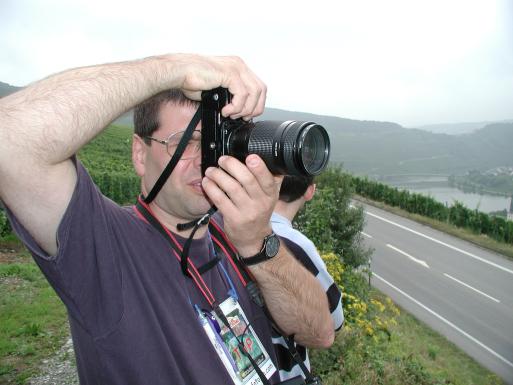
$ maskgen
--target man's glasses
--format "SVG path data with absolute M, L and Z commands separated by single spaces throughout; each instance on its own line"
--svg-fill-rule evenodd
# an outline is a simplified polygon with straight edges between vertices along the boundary
M 197 130 L 194 130 L 190 139 L 184 151 L 180 160 L 186 160 L 193 159 L 200 155 L 201 151 L 201 132 Z M 156 142 L 166 146 L 167 153 L 172 157 L 177 147 L 180 142 L 185 131 L 181 131 L 176 133 L 172 134 L 165 140 L 161 140 L 148 136 L 144 137 L 145 139 L 152 140 Z

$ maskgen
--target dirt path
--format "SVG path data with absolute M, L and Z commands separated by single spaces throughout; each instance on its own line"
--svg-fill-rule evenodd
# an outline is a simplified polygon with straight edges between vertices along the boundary
M 75 363 L 72 341 L 70 337 L 54 357 L 43 361 L 41 368 L 41 374 L 30 379 L 28 383 L 30 385 L 79 385 L 79 383 Z
M 27 251 L 23 248 L 15 247 L 6 246 L 0 246 L 0 264 L 5 263 L 17 263 L 26 262 L 30 257 Z

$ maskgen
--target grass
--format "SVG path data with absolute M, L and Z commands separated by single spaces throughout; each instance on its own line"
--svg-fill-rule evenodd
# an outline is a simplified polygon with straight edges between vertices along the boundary
M 53 355 L 62 345 L 69 333 L 66 315 L 64 307 L 38 268 L 26 252 L 19 252 L 14 259 L 15 261 L 0 263 L 0 384 L 25 384 L 28 379 L 39 372 L 39 367 L 44 359 Z
M 312 366 L 316 372 L 322 375 L 324 385 L 390 385 L 394 384 L 409 385 L 439 385 L 443 384 L 462 385 L 496 385 L 503 384 L 501 379 L 484 368 L 446 339 L 406 312 L 400 309 L 399 314 L 388 314 L 396 320 L 388 326 L 385 331 L 376 331 L 370 336 L 361 329 L 346 325 L 344 329 L 338 333 L 334 345 L 327 351 L 316 350 L 312 352 Z M 387 304 L 385 296 L 376 290 L 372 290 L 371 298 Z M 390 307 L 385 312 L 391 313 Z
M 387 205 L 385 203 L 373 201 L 358 195 L 354 195 L 353 198 L 358 201 L 365 203 L 392 213 L 415 221 L 467 241 L 486 249 L 493 251 L 513 260 L 513 245 L 499 242 L 482 234 L 477 234 L 467 229 L 457 227 L 450 224 L 416 214 L 410 213 L 397 207 Z

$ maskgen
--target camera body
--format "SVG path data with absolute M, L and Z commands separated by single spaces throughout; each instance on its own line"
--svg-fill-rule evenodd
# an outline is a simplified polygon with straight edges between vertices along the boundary
M 203 176 L 208 167 L 217 167 L 219 158 L 223 155 L 233 156 L 243 162 L 248 155 L 254 153 L 260 156 L 273 174 L 286 175 L 317 175 L 326 167 L 329 158 L 330 146 L 329 136 L 323 127 L 313 122 L 293 121 L 271 121 L 247 122 L 242 119 L 232 119 L 223 117 L 221 113 L 222 108 L 231 101 L 231 95 L 226 88 L 217 88 L 202 93 L 202 138 L 201 142 L 202 156 L 202 164 L 201 168 Z
M 212 166 L 217 167 L 219 158 L 223 155 L 228 155 L 227 143 L 227 139 L 232 129 L 229 127 L 238 121 L 222 117 L 221 110 L 225 105 L 230 103 L 231 99 L 231 95 L 227 89 L 223 88 L 217 88 L 212 90 L 203 92 L 201 104 L 202 112 L 202 125 L 201 156 L 202 160 L 201 165 L 202 176 L 204 176 L 206 169 Z

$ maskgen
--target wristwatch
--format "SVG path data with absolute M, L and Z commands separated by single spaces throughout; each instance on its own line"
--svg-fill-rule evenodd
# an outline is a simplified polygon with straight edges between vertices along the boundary
M 244 258 L 241 257 L 240 259 L 245 266 L 251 266 L 271 259 L 276 256 L 279 250 L 280 244 L 280 240 L 278 236 L 273 232 L 264 238 L 262 249 L 255 255 L 250 257 Z

